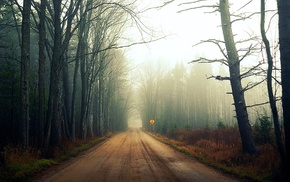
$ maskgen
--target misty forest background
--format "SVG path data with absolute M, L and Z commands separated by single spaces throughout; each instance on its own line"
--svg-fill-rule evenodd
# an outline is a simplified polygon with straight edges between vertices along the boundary
M 238 128 L 242 126 L 244 121 L 237 122 L 235 106 L 231 85 L 229 81 L 229 71 L 223 61 L 196 58 L 195 62 L 203 63 L 186 64 L 178 63 L 171 69 L 159 63 L 150 64 L 150 59 L 137 73 L 132 75 L 134 69 L 126 58 L 125 48 L 139 44 L 147 43 L 155 39 L 126 41 L 124 31 L 132 26 L 137 27 L 140 35 L 147 34 L 149 29 L 142 22 L 136 8 L 138 1 L 84 0 L 61 1 L 57 0 L 26 1 L 0 0 L 0 151 L 7 145 L 16 145 L 20 144 L 25 147 L 31 146 L 47 150 L 52 147 L 61 147 L 63 142 L 105 135 L 106 132 L 112 132 L 126 130 L 128 126 L 128 119 L 137 120 L 141 117 L 143 129 L 165 134 L 174 129 L 210 129 L 228 127 Z M 249 60 L 256 63 L 242 65 L 243 78 L 242 83 L 244 89 L 240 91 L 245 93 L 250 126 L 260 125 L 261 117 L 271 122 L 269 127 L 274 128 L 272 121 L 272 115 L 268 101 L 268 94 L 266 78 L 267 74 L 267 60 L 261 36 L 256 35 L 236 44 L 244 44 L 246 48 L 239 47 L 241 60 L 248 56 Z M 279 126 L 284 134 L 281 98 L 282 93 L 281 82 L 281 75 L 277 41 L 273 41 L 276 45 L 272 45 L 274 68 L 272 77 L 274 82 L 272 86 L 279 116 Z M 219 46 L 225 42 L 212 39 L 208 41 Z M 149 122 L 150 118 L 155 120 L 154 128 Z M 220 62 L 213 64 L 204 64 L 211 62 Z M 160 60 L 163 64 L 167 60 Z M 225 49 L 223 44 L 221 51 Z M 232 66 L 229 59 L 228 64 Z

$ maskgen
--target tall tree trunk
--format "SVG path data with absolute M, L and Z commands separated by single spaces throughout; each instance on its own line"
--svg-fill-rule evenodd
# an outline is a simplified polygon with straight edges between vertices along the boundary
M 97 128 L 98 136 L 101 136 L 102 134 L 102 127 L 101 129 L 103 122 L 103 70 L 100 71 L 98 86 L 98 126 Z M 100 60 L 101 64 L 102 62 L 102 60 Z M 101 65 L 100 67 L 102 67 L 102 63 Z
M 81 52 L 80 73 L 81 71 L 81 129 L 81 135 L 82 139 L 85 139 L 86 137 L 87 121 L 85 115 L 86 117 L 87 97 L 87 80 L 86 61 L 87 60 L 85 54 L 85 47 L 86 45 L 84 41 L 87 39 L 82 39 L 84 40 L 79 40 L 82 41 Z M 85 35 L 84 38 L 86 37 Z
M 70 128 L 70 137 L 72 141 L 74 141 L 76 140 L 75 125 L 75 106 L 77 86 L 77 81 L 79 73 L 78 74 L 79 69 L 80 55 L 80 41 L 78 44 L 76 56 L 75 68 L 74 70 L 72 90 L 71 107 L 71 120 L 69 128 Z M 79 33 L 79 37 L 81 38 L 82 33 Z
M 228 0 L 220 0 L 220 5 L 221 23 L 227 52 L 228 58 L 230 76 L 230 80 L 232 91 L 238 124 L 242 142 L 243 151 L 244 153 L 255 154 L 257 153 L 252 134 L 252 129 L 248 118 L 248 114 L 245 101 L 244 95 L 244 91 L 241 83 L 240 68 L 240 62 L 239 58 L 235 44 L 233 35 L 232 30 L 230 18 L 229 5 Z
M 46 4 L 46 0 L 41 0 L 41 4 L 40 8 L 39 17 L 40 21 L 39 26 L 39 61 L 38 80 L 38 89 L 39 95 L 38 114 L 39 121 L 38 124 L 38 145 L 39 147 L 43 147 L 44 143 L 44 133 L 45 113 L 45 58 L 46 60 L 45 53 L 45 39 L 46 35 L 45 24 L 45 18 Z
M 89 62 L 88 46 L 87 42 L 89 42 L 88 38 L 89 34 L 90 26 L 91 22 L 90 20 L 92 15 L 92 11 L 89 11 L 89 13 L 85 13 L 87 9 L 92 8 L 92 1 L 87 1 L 85 8 L 84 10 L 82 6 L 80 8 L 81 15 L 82 13 L 84 18 L 83 18 L 82 22 L 83 26 L 82 25 L 83 33 L 83 37 L 81 41 L 81 60 L 80 64 L 81 78 L 81 115 L 82 131 L 81 131 L 83 140 L 84 139 L 86 139 L 88 132 L 88 126 L 89 124 L 88 119 L 90 100 L 90 94 L 91 86 L 89 83 L 89 75 L 92 68 L 90 67 L 92 67 Z
M 73 80 L 73 85 L 72 92 L 69 83 L 69 79 L 68 64 L 67 55 L 65 61 L 62 65 L 61 64 L 62 68 L 63 87 L 64 101 L 64 109 L 63 109 L 65 125 L 65 130 L 64 130 L 67 136 L 73 141 L 75 141 L 75 117 L 74 113 L 75 109 L 74 107 L 75 103 L 75 98 L 76 84 L 78 69 L 78 52 L 79 48 L 77 51 L 76 59 L 77 59 L 75 67 L 75 74 Z M 64 39 L 61 45 L 61 51 L 60 55 L 62 55 L 67 52 L 67 50 L 69 46 L 70 39 L 72 35 L 71 28 L 72 30 L 72 22 L 74 18 L 74 17 L 77 13 L 79 8 L 82 1 L 80 1 L 70 0 L 70 4 L 68 9 L 67 12 L 67 24 Z
M 290 158 L 290 78 L 290 32 L 290 10 L 289 12 L 290 6 L 290 1 L 288 0 L 277 0 L 278 4 L 279 24 L 279 37 L 280 49 L 281 69 L 282 91 L 282 97 L 283 117 L 284 121 L 285 139 L 285 143 L 286 153 L 288 168 L 289 172 Z
M 67 56 L 66 54 L 65 63 L 61 66 L 63 66 L 62 73 L 63 83 L 63 104 L 62 108 L 64 120 L 64 133 L 68 140 L 69 139 L 70 139 L 71 134 L 70 133 L 71 114 L 71 99 L 71 88 L 69 83 L 69 79 L 68 62 Z
M 65 132 L 66 136 L 70 138 L 70 136 L 71 136 L 69 127 L 71 123 L 71 90 L 69 78 L 68 63 L 67 55 L 66 54 L 65 62 L 63 65 L 63 71 L 62 69 L 63 77 L 63 95 L 64 103 L 63 110 L 65 126 Z
M 22 34 L 21 55 L 21 131 L 21 144 L 26 147 L 29 145 L 29 85 L 30 57 L 30 16 L 31 4 L 31 0 L 25 0 L 27 1 L 23 1 L 22 28 Z
M 61 76 L 62 70 L 61 72 L 62 67 L 61 60 L 61 54 L 60 50 L 61 46 L 61 24 L 60 20 L 61 8 L 61 1 L 57 0 L 53 0 L 54 10 L 54 40 L 53 53 L 51 65 L 50 80 L 49 96 L 48 105 L 47 124 L 47 128 L 51 128 L 51 131 L 47 130 L 48 134 L 46 135 L 47 139 L 46 147 L 48 147 L 48 145 L 55 146 L 60 146 L 61 142 L 61 127 L 60 116 L 61 108 L 60 110 L 61 94 Z
M 99 115 L 98 117 L 99 112 L 99 108 L 97 107 L 99 107 L 98 102 L 99 102 L 98 97 L 98 93 L 99 87 L 98 89 L 98 84 L 95 84 L 94 86 L 93 101 L 93 128 L 94 136 L 97 136 L 98 135 L 99 119 Z
M 275 131 L 276 140 L 282 163 L 283 168 L 284 170 L 287 165 L 285 149 L 283 144 L 281 131 L 280 128 L 278 112 L 272 88 L 272 75 L 273 65 L 273 61 L 270 49 L 270 44 L 266 36 L 265 28 L 264 23 L 265 25 L 265 0 L 261 0 L 261 26 L 260 24 L 262 39 L 265 45 L 268 63 L 267 78 L 267 87 L 269 100 L 273 118 Z
M 83 60 L 82 60 L 84 56 L 83 49 L 84 34 L 85 20 L 82 20 L 82 21 L 78 30 L 78 37 L 79 39 L 77 47 L 76 59 L 74 72 L 73 81 L 72 95 L 71 102 L 71 118 L 70 129 L 71 137 L 72 141 L 75 141 L 76 137 L 75 135 L 76 135 L 75 127 L 76 123 L 75 119 L 76 101 L 77 83 L 77 79 L 78 79 L 81 61 L 85 61 Z M 81 16 L 85 16 L 83 13 L 83 8 L 81 4 L 80 8 L 80 12 Z M 82 131 L 81 129 L 80 131 Z

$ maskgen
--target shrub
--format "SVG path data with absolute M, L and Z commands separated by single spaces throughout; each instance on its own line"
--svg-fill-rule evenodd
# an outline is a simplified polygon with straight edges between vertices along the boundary
M 4 160 L 5 165 L 11 165 L 28 163 L 36 160 L 40 157 L 41 153 L 41 151 L 33 148 L 24 148 L 20 146 L 15 147 L 13 146 L 7 145 L 9 146 L 4 147 L 3 152 L 2 150 L 1 154 Z
M 175 136 L 175 131 L 177 128 L 176 122 L 175 124 L 171 124 L 170 128 L 167 129 L 167 133 L 166 134 L 168 138 L 175 138 L 176 134 Z
M 171 139 L 165 138 L 167 144 L 191 156 L 193 156 L 199 160 L 209 165 L 244 178 L 242 181 L 279 181 L 279 172 L 281 165 L 281 161 L 275 148 L 269 143 L 257 146 L 257 149 L 260 155 L 255 155 L 243 154 L 242 149 L 242 144 L 238 128 L 230 127 L 223 128 L 210 130 L 194 129 L 186 130 L 188 129 L 176 129 L 174 133 L 175 137 L 178 141 L 175 141 Z M 256 125 L 258 124 L 260 129 L 259 132 L 265 138 L 266 136 L 271 137 L 271 125 L 268 117 L 261 117 L 259 121 Z M 263 133 L 262 130 L 267 132 Z
M 225 128 L 225 125 L 223 121 L 221 120 L 223 119 L 219 119 L 218 123 L 217 124 L 218 129 Z
M 272 140 L 271 132 L 272 126 L 270 119 L 266 114 L 263 115 L 257 118 L 257 120 L 254 126 L 254 136 L 257 144 L 263 144 L 270 143 Z

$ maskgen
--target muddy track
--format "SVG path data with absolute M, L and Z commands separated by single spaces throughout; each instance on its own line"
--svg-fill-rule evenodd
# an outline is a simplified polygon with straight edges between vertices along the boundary
M 32 181 L 49 181 L 54 182 L 59 181 L 63 182 L 66 181 L 70 182 L 74 181 L 79 182 L 89 182 L 98 181 L 102 182 L 131 181 L 157 182 L 162 181 L 183 181 L 240 181 L 240 180 L 224 174 L 202 164 L 154 139 L 144 132 L 138 129 L 131 129 L 127 131 L 117 134 L 92 150 L 47 171 L 31 180 Z

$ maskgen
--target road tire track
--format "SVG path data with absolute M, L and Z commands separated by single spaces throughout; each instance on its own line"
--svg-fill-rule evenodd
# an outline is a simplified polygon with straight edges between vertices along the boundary
M 117 182 L 115 181 L 122 182 L 153 182 L 172 181 L 176 182 L 180 181 L 184 182 L 189 181 L 215 181 L 242 181 L 231 176 L 228 176 L 202 164 L 156 140 L 140 129 L 129 129 L 131 130 L 116 134 L 112 137 L 97 147 L 75 158 L 46 171 L 32 179 L 29 181 L 66 182 Z

